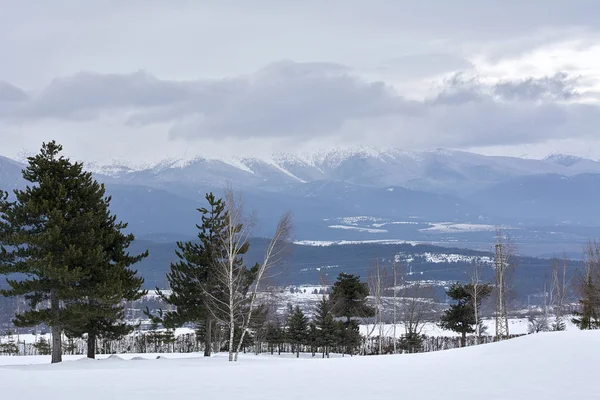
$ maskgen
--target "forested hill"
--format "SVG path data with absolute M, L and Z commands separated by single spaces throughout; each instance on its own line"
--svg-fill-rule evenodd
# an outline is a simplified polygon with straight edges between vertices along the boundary
M 492 253 L 464 249 L 450 248 L 421 244 L 415 245 L 407 244 L 362 243 L 360 244 L 343 244 L 324 246 L 291 245 L 289 254 L 272 282 L 281 285 L 318 284 L 323 274 L 330 285 L 341 271 L 357 274 L 366 279 L 370 268 L 377 262 L 384 265 L 390 265 L 395 258 L 408 267 L 410 280 L 462 281 L 468 280 L 473 259 L 477 259 L 484 265 L 485 279 L 492 281 Z M 172 261 L 176 260 L 175 252 L 176 246 L 175 242 L 158 242 L 138 240 L 132 244 L 131 252 L 136 253 L 148 249 L 150 253 L 149 257 L 137 265 L 138 272 L 145 278 L 145 288 L 166 287 L 166 274 Z M 549 278 L 552 268 L 552 260 L 527 257 L 517 257 L 518 264 L 515 270 L 514 280 L 516 292 L 521 296 L 538 293 L 543 289 L 544 281 Z M 261 261 L 267 241 L 266 239 L 253 239 L 245 259 L 247 266 Z M 567 275 L 571 276 L 582 266 L 580 261 L 568 261 Z

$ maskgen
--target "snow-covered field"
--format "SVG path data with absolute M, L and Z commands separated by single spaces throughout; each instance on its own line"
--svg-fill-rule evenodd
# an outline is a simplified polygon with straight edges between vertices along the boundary
M 458 333 L 440 328 L 437 323 L 431 322 L 426 322 L 423 326 L 421 333 L 428 336 L 437 337 L 457 337 L 461 335 Z M 529 333 L 529 323 L 527 318 L 510 318 L 508 321 L 509 333 L 512 335 L 521 335 Z M 372 324 L 361 324 L 360 331 L 362 335 L 379 336 L 379 326 Z M 495 335 L 496 324 L 494 318 L 484 318 L 483 323 L 486 328 L 487 335 Z M 383 324 L 383 335 L 387 337 L 393 337 L 394 328 L 393 324 Z M 578 329 L 571 321 L 571 316 L 567 316 L 564 320 L 566 331 L 577 331 Z M 396 326 L 397 337 L 405 333 L 405 325 L 399 322 Z M 554 322 L 550 318 L 549 323 Z
M 49 365 L 49 357 L 0 357 L 0 394 L 2 399 L 63 399 L 68 400 L 93 399 L 230 399 L 259 400 L 284 399 L 289 400 L 317 398 L 336 399 L 460 399 L 511 400 L 528 399 L 600 399 L 600 388 L 596 383 L 595 361 L 600 357 L 600 331 L 568 331 L 531 335 L 498 343 L 437 352 L 408 355 L 369 356 L 326 359 L 305 357 L 298 359 L 289 357 L 242 355 L 238 363 L 228 363 L 223 354 L 207 359 L 193 355 L 166 355 L 166 359 L 157 359 L 151 355 L 138 355 L 146 359 L 127 360 L 123 359 L 82 360 L 78 357 L 67 357 L 68 361 L 58 365 Z

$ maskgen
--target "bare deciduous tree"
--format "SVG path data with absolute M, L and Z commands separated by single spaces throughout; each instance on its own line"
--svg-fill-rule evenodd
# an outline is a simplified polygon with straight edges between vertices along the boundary
M 397 354 L 397 325 L 398 305 L 397 301 L 398 297 L 398 285 L 404 281 L 403 276 L 400 275 L 401 267 L 395 260 L 392 266 L 393 270 L 393 332 L 393 350 L 394 354 Z
M 375 327 L 378 327 L 379 334 L 378 347 L 378 354 L 382 354 L 382 348 L 384 332 L 384 324 L 383 317 L 384 311 L 383 298 L 384 284 L 387 274 L 386 270 L 380 264 L 377 259 L 375 265 L 370 271 L 368 279 L 369 291 L 374 300 L 375 316 Z
M 287 252 L 292 230 L 292 224 L 291 215 L 288 211 L 281 218 L 278 224 L 275 232 L 266 249 L 263 261 L 259 266 L 256 273 L 249 298 L 249 303 L 247 311 L 243 316 L 241 327 L 241 336 L 236 349 L 234 360 L 236 361 L 253 314 L 256 305 L 257 293 L 262 282 L 267 278 L 271 277 L 273 268 L 281 263 Z
M 426 285 L 420 282 L 413 282 L 409 284 L 405 283 L 401 293 L 401 301 L 399 309 L 400 319 L 404 326 L 405 336 L 410 342 L 420 337 L 423 329 L 427 322 L 431 321 L 435 312 L 433 299 L 434 295 L 434 290 L 432 286 Z M 410 345 L 409 352 L 413 352 L 417 349 Z
M 575 317 L 571 320 L 582 329 L 600 329 L 600 241 L 590 241 L 585 248 L 585 270 L 583 275 L 576 286 L 576 291 L 579 296 L 580 310 L 574 313 Z
M 245 254 L 249 246 L 248 240 L 250 236 L 251 220 L 245 217 L 241 197 L 235 195 L 231 188 L 227 188 L 225 193 L 226 225 L 223 236 L 219 238 L 224 253 L 215 266 L 215 278 L 219 285 L 223 289 L 222 296 L 213 294 L 209 290 L 205 290 L 207 297 L 208 308 L 216 319 L 225 325 L 229 331 L 229 341 L 228 345 L 229 361 L 233 361 L 235 351 L 234 338 L 236 322 L 241 317 L 242 307 L 246 301 L 245 288 L 247 284 L 248 272 L 241 259 L 241 255 Z
M 552 287 L 550 293 L 550 302 L 554 316 L 554 321 L 552 325 L 552 330 L 559 331 L 565 329 L 565 324 L 563 320 L 564 310 L 563 310 L 568 288 L 568 284 L 566 277 L 566 268 L 567 264 L 565 255 L 564 257 L 563 255 L 562 266 L 560 261 L 556 260 L 553 261 L 552 282 Z

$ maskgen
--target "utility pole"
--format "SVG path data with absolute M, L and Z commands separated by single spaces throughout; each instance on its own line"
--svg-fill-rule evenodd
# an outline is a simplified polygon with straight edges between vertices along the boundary
M 506 304 L 506 285 L 505 278 L 506 264 L 504 259 L 502 242 L 495 245 L 496 252 L 495 255 L 495 283 L 497 291 L 496 304 L 496 313 L 495 317 L 496 327 L 496 341 L 499 341 L 508 337 L 509 333 L 508 322 L 508 316 Z

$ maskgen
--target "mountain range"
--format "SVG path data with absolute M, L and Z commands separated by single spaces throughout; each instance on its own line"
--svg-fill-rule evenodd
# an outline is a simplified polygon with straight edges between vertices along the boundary
M 416 152 L 363 147 L 301 155 L 281 153 L 268 158 L 238 158 L 222 159 L 203 157 L 187 160 L 171 160 L 145 168 L 134 168 L 124 165 L 86 165 L 107 188 L 113 199 L 113 210 L 130 224 L 131 230 L 139 236 L 151 239 L 188 237 L 195 234 L 196 208 L 202 205 L 204 193 L 211 190 L 220 195 L 226 184 L 242 192 L 247 210 L 255 210 L 257 217 L 255 236 L 268 236 L 280 214 L 289 209 L 294 215 L 297 239 L 302 240 L 343 240 L 401 239 L 412 240 L 486 242 L 494 237 L 493 226 L 500 225 L 514 230 L 516 236 L 548 243 L 558 240 L 577 244 L 596 234 L 596 227 L 600 227 L 600 213 L 596 213 L 600 192 L 600 161 L 555 153 L 542 160 L 507 157 L 486 156 L 462 151 L 438 150 Z M 0 156 L 0 189 L 10 190 L 25 185 L 19 174 L 24 164 Z M 460 224 L 470 229 L 450 229 L 450 233 L 430 229 L 433 223 Z M 367 216 L 350 224 L 339 223 L 346 217 Z

